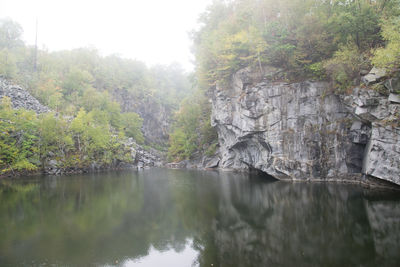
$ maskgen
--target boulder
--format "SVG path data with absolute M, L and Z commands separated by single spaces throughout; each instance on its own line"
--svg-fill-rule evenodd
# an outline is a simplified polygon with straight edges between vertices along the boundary
M 375 83 L 380 81 L 384 78 L 386 77 L 386 70 L 374 67 L 373 67 L 369 73 L 361 78 L 361 81 L 367 85 Z
M 400 93 L 400 78 L 398 77 L 394 78 L 392 78 L 387 80 L 384 84 L 384 86 L 390 91 L 388 92 L 395 93 Z
M 391 102 L 396 103 L 398 103 L 399 105 L 400 101 L 400 96 L 398 94 L 390 93 L 388 100 Z
M 205 157 L 203 160 L 203 164 L 201 164 L 205 167 L 203 168 L 210 169 L 217 168 L 219 164 L 220 160 L 218 156 L 213 156 L 215 157 Z

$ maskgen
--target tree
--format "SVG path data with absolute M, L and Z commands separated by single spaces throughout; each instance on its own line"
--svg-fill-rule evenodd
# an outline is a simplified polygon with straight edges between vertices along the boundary
M 43 166 L 45 160 L 49 157 L 49 153 L 52 153 L 53 155 L 57 155 L 62 158 L 64 158 L 69 150 L 72 149 L 73 141 L 68 129 L 68 125 L 66 121 L 62 118 L 57 117 L 55 113 L 51 112 L 50 113 L 42 114 L 39 119 L 38 135 L 39 137 L 38 145 L 39 149 L 39 156 Z
M 37 138 L 37 122 L 36 115 L 33 111 L 17 110 L 12 109 L 11 100 L 7 97 L 3 97 L 0 107 L 0 168 L 2 172 L 9 172 L 29 170 L 33 170 L 37 169 L 37 149 L 35 145 Z
M 385 47 L 378 48 L 374 53 L 373 64 L 377 66 L 382 68 L 386 68 L 390 70 L 400 67 L 400 30 L 399 32 L 400 24 L 400 18 L 397 17 L 390 20 L 383 21 L 382 28 L 383 28 L 382 35 L 384 39 L 387 43 Z
M 136 113 L 130 112 L 126 113 L 122 113 L 121 116 L 121 122 L 122 120 L 121 127 L 127 136 L 135 139 L 137 143 L 141 144 L 144 142 L 144 138 L 141 130 L 142 126 L 143 119 Z
M 23 41 L 22 43 L 21 36 L 23 31 L 21 26 L 17 23 L 11 20 L 7 19 L 0 19 L 0 49 L 6 49 L 10 50 L 17 47 L 23 46 Z

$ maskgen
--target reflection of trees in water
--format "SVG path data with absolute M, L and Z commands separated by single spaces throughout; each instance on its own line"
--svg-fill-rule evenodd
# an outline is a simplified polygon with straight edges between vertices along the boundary
M 357 186 L 326 184 L 295 184 L 279 182 L 270 183 L 258 178 L 249 179 L 248 175 L 243 174 L 155 169 L 142 172 L 126 172 L 109 174 L 48 178 L 34 182 L 3 182 L 0 186 L 0 260 L 2 264 L 16 265 L 20 261 L 45 260 L 55 263 L 86 266 L 90 264 L 105 265 L 147 255 L 151 247 L 161 251 L 172 249 L 179 252 L 184 250 L 189 240 L 193 240 L 192 247 L 198 251 L 197 263 L 201 266 L 263 266 L 271 265 L 286 266 L 300 265 L 319 266 L 359 265 L 368 266 L 390 266 L 399 261 L 400 242 L 399 199 L 383 199 L 379 196 L 364 197 L 364 192 Z
M 0 260 L 5 264 L 15 265 L 23 257 L 24 261 L 39 260 L 85 266 L 91 263 L 102 264 L 112 264 L 117 260 L 146 256 L 151 246 L 158 250 L 163 251 L 173 249 L 179 252 L 185 248 L 186 241 L 190 234 L 184 225 L 178 213 L 178 209 L 169 188 L 169 180 L 164 177 L 148 179 L 146 171 L 140 174 L 125 172 L 120 175 L 97 175 L 81 177 L 75 176 L 67 178 L 50 178 L 36 184 L 33 190 L 24 195 L 15 191 L 6 193 L 1 190 L 0 210 L 2 230 L 0 234 Z M 18 187 L 24 188 L 22 184 Z

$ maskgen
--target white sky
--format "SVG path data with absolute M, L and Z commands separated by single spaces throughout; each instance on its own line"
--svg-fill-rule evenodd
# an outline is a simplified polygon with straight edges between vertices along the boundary
M 20 23 L 24 30 L 23 39 L 29 44 L 34 44 L 35 36 L 35 22 L 37 17 L 39 22 L 38 43 L 40 48 L 47 47 L 50 51 L 92 46 L 96 47 L 103 55 L 116 54 L 126 57 L 143 61 L 149 66 L 157 64 L 169 64 L 173 62 L 179 62 L 186 70 L 191 70 L 193 57 L 190 52 L 191 42 L 187 33 L 196 27 L 198 17 L 213 0 L 98 0 L 0 0 L 0 18 L 8 17 Z

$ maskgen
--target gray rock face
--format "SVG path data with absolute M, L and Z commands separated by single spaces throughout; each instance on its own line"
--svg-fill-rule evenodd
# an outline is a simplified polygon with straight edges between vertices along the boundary
M 37 113 L 43 113 L 51 111 L 49 108 L 39 103 L 39 101 L 35 98 L 27 91 L 19 86 L 13 84 L 5 80 L 0 77 L 0 99 L 6 96 L 10 98 L 12 103 L 13 108 L 18 109 L 22 108 L 35 111 Z
M 124 143 L 126 149 L 130 150 L 131 158 L 133 159 L 133 163 L 125 166 L 119 166 L 122 164 L 127 164 L 123 162 L 121 162 L 117 163 L 117 167 L 128 168 L 135 168 L 140 169 L 152 167 L 159 167 L 163 165 L 161 158 L 161 156 L 157 151 L 153 150 L 149 151 L 144 149 L 144 148 L 137 144 L 133 138 L 128 138 L 128 140 Z
M 396 77 L 394 78 L 388 79 L 384 84 L 385 87 L 392 93 L 400 93 L 400 77 Z M 398 76 L 400 76 L 399 74 Z
M 364 161 L 363 173 L 398 184 L 400 184 L 400 144 L 400 129 L 390 126 L 386 126 L 373 122 L 372 135 L 367 147 L 366 155 Z
M 212 93 L 212 123 L 217 128 L 220 146 L 220 158 L 219 167 L 225 169 L 245 170 L 254 168 L 265 172 L 279 179 L 302 180 L 322 180 L 340 179 L 345 176 L 349 179 L 360 179 L 358 174 L 364 169 L 364 173 L 399 184 L 400 164 L 398 130 L 380 129 L 378 125 L 372 123 L 392 118 L 399 110 L 398 104 L 389 102 L 386 96 L 382 96 L 376 91 L 356 89 L 352 96 L 342 97 L 327 93 L 329 87 L 327 83 L 306 81 L 298 83 L 273 82 L 268 78 L 273 70 L 263 75 L 256 74 L 247 68 L 236 73 L 228 86 L 218 86 Z M 376 142 L 383 148 L 377 152 Z
M 365 83 L 367 85 L 378 82 L 386 76 L 386 72 L 384 69 L 380 69 L 375 67 L 373 67 L 369 73 L 363 77 L 362 76 L 361 81 Z
M 220 163 L 220 159 L 218 155 L 209 156 L 203 155 L 198 155 L 189 160 L 185 160 L 180 162 L 170 163 L 166 164 L 166 167 L 171 168 L 186 169 L 184 168 L 190 169 L 209 170 L 218 168 Z
M 350 112 L 358 119 L 371 126 L 368 135 L 368 139 L 365 153 L 363 159 L 363 166 L 362 173 L 368 175 L 392 182 L 400 185 L 400 133 L 399 122 L 400 106 L 398 102 L 390 100 L 399 95 L 391 93 L 388 97 L 373 90 L 355 88 L 350 96 L 342 97 L 342 101 Z
M 342 174 L 355 173 L 361 171 L 362 163 L 363 145 L 352 143 L 348 130 L 351 125 L 351 116 L 341 104 L 340 99 L 334 95 L 323 96 L 327 85 L 323 83 L 306 82 L 293 84 L 281 83 L 274 83 L 267 80 L 253 80 L 248 77 L 249 69 L 243 69 L 236 74 L 230 88 L 219 88 L 214 92 L 212 120 L 218 131 L 222 158 L 220 164 L 221 168 L 244 169 L 253 168 L 261 170 L 279 179 L 320 179 L 324 177 L 334 177 Z
M 390 97 L 387 99 L 391 102 L 398 103 L 396 104 L 400 103 L 400 96 L 396 94 L 392 93 L 388 96 Z
M 219 164 L 220 160 L 219 157 L 215 156 L 213 157 L 204 157 L 202 163 L 202 164 L 206 169 L 210 169 L 217 168 Z
M 168 136 L 171 114 L 173 112 L 166 107 L 150 99 L 146 100 L 140 99 L 134 96 L 124 89 L 114 89 L 113 96 L 120 104 L 123 112 L 135 112 L 139 114 L 143 119 L 143 126 L 142 128 L 145 139 L 151 143 L 153 143 L 161 145 L 165 145 L 168 140 L 169 134 Z

